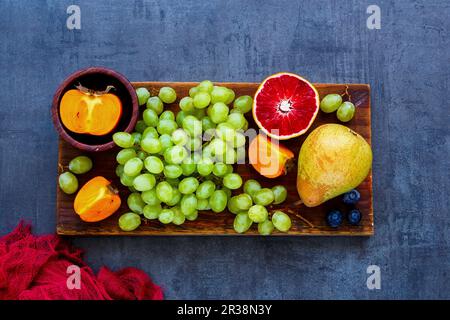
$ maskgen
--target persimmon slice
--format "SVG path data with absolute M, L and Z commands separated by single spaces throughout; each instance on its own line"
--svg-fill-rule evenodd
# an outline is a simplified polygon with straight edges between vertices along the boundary
M 121 204 L 121 200 L 117 191 L 111 185 L 110 181 L 100 176 L 98 176 L 87 182 L 79 191 L 74 202 L 74 207 L 75 211 L 83 221 L 90 222 L 96 222 L 105 219 L 117 211 Z
M 61 99 L 60 108 L 60 113 L 61 121 L 67 129 L 73 132 L 83 134 L 89 134 L 99 136 L 110 133 L 116 126 L 122 114 L 122 105 L 120 99 L 114 94 L 108 93 L 109 89 L 98 93 L 78 85 L 77 89 L 72 89 L 66 92 Z

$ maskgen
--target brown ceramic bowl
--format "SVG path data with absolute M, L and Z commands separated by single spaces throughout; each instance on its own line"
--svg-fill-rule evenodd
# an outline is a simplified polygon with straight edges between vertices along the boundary
M 139 106 L 135 90 L 131 84 L 124 76 L 117 72 L 103 67 L 92 67 L 75 72 L 69 76 L 58 88 L 54 96 L 51 111 L 54 124 L 57 131 L 62 138 L 76 148 L 86 151 L 93 152 L 99 152 L 111 149 L 115 146 L 112 137 L 113 133 L 121 131 L 130 132 L 134 129 L 139 113 Z M 105 89 L 108 85 L 112 85 L 115 89 L 110 92 L 117 95 L 122 103 L 122 114 L 118 124 L 112 132 L 103 136 L 96 136 L 85 134 L 80 134 L 72 132 L 63 125 L 60 118 L 59 107 L 61 99 L 65 92 L 74 88 L 79 83 L 90 89 L 101 91 Z

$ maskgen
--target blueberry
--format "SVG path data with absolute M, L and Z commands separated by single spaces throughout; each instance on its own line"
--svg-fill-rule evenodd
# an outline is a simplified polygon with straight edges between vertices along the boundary
M 353 204 L 357 203 L 360 199 L 360 193 L 356 190 L 354 189 L 344 194 L 342 199 L 345 204 Z
M 342 213 L 338 210 L 333 210 L 329 212 L 327 216 L 327 222 L 330 227 L 336 228 L 340 226 L 342 222 L 343 218 L 343 217 Z
M 358 209 L 354 209 L 349 212 L 347 217 L 350 224 L 353 225 L 357 225 L 360 223 L 361 219 L 361 213 Z

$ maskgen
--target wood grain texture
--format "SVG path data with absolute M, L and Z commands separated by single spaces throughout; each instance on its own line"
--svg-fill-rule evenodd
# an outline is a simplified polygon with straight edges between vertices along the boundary
M 217 213 L 201 211 L 196 221 L 186 221 L 182 226 L 168 225 L 163 225 L 157 221 L 151 221 L 144 219 L 141 226 L 133 232 L 124 232 L 119 229 L 117 223 L 120 214 L 129 211 L 126 205 L 126 199 L 129 193 L 128 189 L 122 186 L 115 174 L 117 148 L 100 153 L 93 153 L 89 154 L 94 163 L 94 168 L 89 173 L 79 176 L 80 186 L 96 175 L 100 175 L 112 180 L 115 185 L 119 187 L 122 200 L 122 205 L 118 212 L 106 220 L 96 223 L 86 223 L 80 220 L 73 210 L 74 195 L 65 195 L 57 186 L 57 233 L 61 235 L 142 235 L 238 235 L 232 228 L 234 214 L 227 212 Z M 345 212 L 346 208 L 342 204 L 339 197 L 331 200 L 315 208 L 308 208 L 303 205 L 296 206 L 292 205 L 299 200 L 296 188 L 296 165 L 285 176 L 274 179 L 268 179 L 261 176 L 247 163 L 246 165 L 237 165 L 235 170 L 241 174 L 244 180 L 251 178 L 257 178 L 265 188 L 280 184 L 285 185 L 288 190 L 288 197 L 285 203 L 274 208 L 290 208 L 293 224 L 291 230 L 287 233 L 274 232 L 273 236 L 285 235 L 298 236 L 306 235 L 317 236 L 369 236 L 374 234 L 372 196 L 372 178 L 371 173 L 358 188 L 361 194 L 361 199 L 358 206 L 363 215 L 360 226 L 351 226 L 344 222 L 341 228 L 334 229 L 327 226 L 325 218 L 327 211 L 336 208 L 340 208 Z M 346 94 L 357 107 L 356 115 L 347 125 L 371 143 L 370 98 L 370 86 L 365 84 L 314 84 L 321 97 L 329 93 Z M 177 92 L 179 98 L 187 95 L 189 88 L 197 84 L 192 82 L 134 82 L 134 87 L 147 87 L 154 96 L 162 86 L 172 86 Z M 297 138 L 282 142 L 297 155 L 304 139 L 314 128 L 324 123 L 337 122 L 335 114 L 326 114 L 319 112 L 316 120 L 306 135 Z M 59 155 L 58 159 L 60 170 L 67 165 L 72 158 L 85 153 L 70 146 L 67 142 L 59 140 Z M 253 95 L 258 87 L 258 83 L 221 83 L 237 92 L 235 96 L 246 95 Z M 250 230 L 243 235 L 258 235 L 255 223 Z M 165 109 L 178 110 L 178 98 L 175 104 L 167 105 Z M 250 115 L 247 115 L 251 127 L 256 127 Z

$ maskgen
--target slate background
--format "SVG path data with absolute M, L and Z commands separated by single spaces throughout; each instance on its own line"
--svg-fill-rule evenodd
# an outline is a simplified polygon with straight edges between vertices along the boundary
M 55 231 L 55 185 L 57 169 L 57 136 L 50 119 L 49 111 L 52 95 L 58 84 L 73 71 L 91 65 L 104 65 L 122 72 L 131 80 L 195 81 L 207 78 L 220 81 L 260 81 L 267 75 L 283 70 L 299 73 L 316 82 L 340 82 L 369 83 L 372 87 L 372 109 L 375 236 L 371 238 L 239 238 L 235 237 L 75 238 L 73 242 L 87 250 L 87 259 L 97 270 L 103 263 L 114 268 L 133 266 L 143 269 L 165 288 L 167 298 L 290 299 L 348 299 L 450 298 L 449 279 L 450 262 L 449 175 L 450 170 L 449 97 L 450 53 L 449 49 L 450 5 L 449 1 L 217 1 L 24 1 L 0 0 L 0 235 L 9 232 L 21 218 L 31 221 L 37 234 Z M 381 267 L 382 289 L 369 291 L 366 287 L 366 267 L 374 263 Z M 81 7 L 81 30 L 68 30 L 66 9 L 72 3 Z M 368 30 L 366 7 L 376 3 L 381 9 L 381 30 Z

